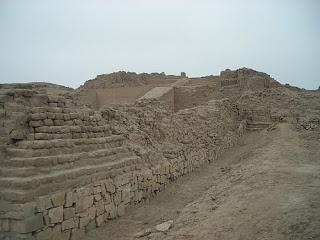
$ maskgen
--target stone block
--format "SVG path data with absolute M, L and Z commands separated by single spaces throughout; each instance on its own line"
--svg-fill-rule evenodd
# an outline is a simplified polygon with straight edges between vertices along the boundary
M 96 194 L 101 193 L 102 189 L 101 191 L 101 186 L 95 186 L 93 189 L 93 194 Z
M 35 136 L 35 140 L 48 140 L 49 138 L 49 134 L 45 133 L 35 133 L 34 138 Z
M 43 212 L 43 211 L 53 207 L 51 200 L 49 196 L 42 196 L 44 197 L 39 197 L 37 200 L 36 204 L 36 208 L 37 212 Z
M 96 212 L 96 206 L 91 206 L 93 207 L 90 207 L 88 211 L 88 216 L 91 218 L 89 219 L 94 219 L 96 215 L 97 210 Z
M 54 102 L 49 102 L 49 106 L 52 107 L 58 107 L 58 104 Z
M 105 187 L 106 191 L 112 194 L 115 193 L 116 189 L 115 190 L 115 185 L 114 185 L 112 180 L 110 179 L 111 180 L 107 180 L 105 183 Z
M 77 213 L 80 212 L 84 211 L 93 205 L 93 196 L 84 196 L 77 200 L 76 205 L 76 211 Z
M 59 207 L 58 207 L 50 209 L 48 213 L 49 217 L 49 222 L 52 223 L 61 223 L 63 220 L 63 207 L 61 206 Z
M 57 126 L 63 126 L 64 124 L 64 120 L 54 120 L 54 125 Z
M 128 174 L 118 175 L 114 178 L 114 183 L 116 187 L 119 187 L 127 184 L 130 183 L 130 182 L 132 178 L 132 173 L 126 173 Z
M 62 227 L 62 231 L 66 231 L 65 230 L 74 228 L 76 224 L 74 218 L 70 218 L 70 219 L 63 221 L 61 227 Z
M 108 219 L 113 219 L 117 217 L 117 211 L 116 207 L 112 202 L 111 204 L 105 205 L 105 209 L 107 216 Z
M 102 198 L 101 194 L 95 194 L 94 197 L 94 201 L 97 202 L 101 200 Z
M 53 194 L 53 196 L 51 198 L 52 202 L 54 207 L 63 206 L 65 203 L 65 192 L 60 192 Z
M 81 229 L 85 228 L 89 223 L 90 221 L 90 217 L 89 216 L 85 216 L 87 217 L 80 218 L 79 227 Z
M 131 196 L 130 191 L 130 187 L 127 187 L 121 190 L 121 201 L 125 203 L 125 204 L 129 203 L 131 199 L 130 198 Z
M 118 191 L 114 194 L 113 195 L 113 201 L 115 205 L 119 205 L 121 201 L 121 193 L 122 192 Z
M 51 119 L 44 119 L 43 121 L 45 126 L 53 126 L 54 124 L 53 120 Z
M 105 219 L 105 215 L 103 214 L 99 216 L 98 215 L 95 219 L 97 228 L 98 227 L 100 226 L 104 223 Z
M 46 113 L 34 113 L 30 115 L 31 120 L 35 121 L 42 120 L 46 119 L 47 117 Z
M 28 218 L 27 218 L 23 220 L 15 220 L 10 222 L 10 229 L 12 232 L 23 233 L 30 233 L 34 231 L 36 231 L 43 228 L 44 226 L 43 219 L 43 215 L 40 213 Z
M 65 207 L 70 207 L 76 202 L 77 198 L 76 193 L 74 192 L 67 192 L 66 194 Z
M 101 201 L 95 203 L 96 211 L 96 215 L 98 216 L 104 213 L 105 211 L 104 204 L 103 200 L 99 200 Z
M 122 203 L 118 205 L 117 208 L 117 215 L 120 217 L 124 215 L 125 213 L 125 209 L 126 205 L 123 203 Z
M 40 127 L 44 125 L 44 122 L 40 120 L 36 121 L 30 121 L 29 124 L 30 127 Z
M 75 215 L 75 208 L 71 207 L 67 208 L 64 208 L 63 215 L 64 220 L 67 220 L 74 217 Z

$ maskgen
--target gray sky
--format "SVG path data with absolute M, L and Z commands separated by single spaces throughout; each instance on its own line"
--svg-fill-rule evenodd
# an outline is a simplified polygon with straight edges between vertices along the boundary
M 314 0 L 160 0 L 7 0 L 0 0 L 0 83 L 16 82 L 45 81 L 76 87 L 99 74 L 121 70 L 140 72 L 165 72 L 169 74 L 179 74 L 183 70 L 190 76 L 215 75 L 226 68 L 236 69 L 243 66 L 266 72 L 282 82 L 310 89 L 318 88 L 320 84 L 320 0 Z

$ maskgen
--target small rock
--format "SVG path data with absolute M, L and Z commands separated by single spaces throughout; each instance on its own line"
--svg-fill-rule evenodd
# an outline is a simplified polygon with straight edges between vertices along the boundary
M 155 229 L 160 232 L 165 232 L 169 230 L 172 226 L 173 224 L 173 220 L 169 220 L 169 221 L 156 225 Z
M 151 234 L 152 233 L 152 229 L 151 228 L 147 228 L 149 229 L 146 229 L 135 234 L 134 236 L 135 238 L 139 238 L 147 236 Z

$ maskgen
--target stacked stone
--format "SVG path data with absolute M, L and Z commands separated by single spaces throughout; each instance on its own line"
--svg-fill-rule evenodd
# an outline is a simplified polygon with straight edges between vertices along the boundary
M 56 239 L 78 239 L 87 231 L 93 228 L 101 226 L 105 222 L 109 220 L 124 215 L 126 207 L 145 200 L 160 192 L 165 188 L 167 184 L 181 176 L 193 171 L 196 168 L 206 163 L 210 157 L 219 157 L 226 149 L 234 144 L 244 131 L 243 123 L 241 123 L 236 134 L 230 135 L 226 135 L 223 139 L 224 144 L 215 150 L 212 156 L 203 151 L 196 152 L 192 150 L 184 149 L 165 151 L 164 154 L 166 159 L 163 163 L 150 168 L 145 167 L 141 168 L 124 166 L 117 171 L 113 170 L 111 174 L 107 174 L 103 173 L 105 179 L 92 178 L 90 183 L 86 183 L 81 187 L 75 187 L 38 197 L 35 201 L 16 205 L 13 211 L 7 213 L 11 216 L 1 217 L 1 226 L 3 232 L 15 232 L 14 239 Z M 20 209 L 21 213 L 17 217 L 17 209 Z M 14 216 L 11 212 L 15 212 Z
M 98 113 L 85 109 L 75 111 L 60 99 L 54 99 L 44 96 L 39 100 L 42 105 L 32 106 L 27 122 L 29 131 L 28 139 L 16 143 L 6 149 L 8 157 L 2 161 L 0 184 L 3 190 L 1 194 L 1 204 L 7 207 L 0 215 L 0 236 L 9 239 L 79 239 L 86 231 L 99 226 L 108 220 L 124 215 L 126 208 L 149 198 L 162 191 L 169 183 L 218 157 L 235 143 L 244 130 L 241 124 L 236 134 L 226 134 L 221 139 L 218 147 L 212 147 L 208 152 L 208 146 L 196 146 L 189 148 L 187 140 L 184 148 L 164 152 L 164 161 L 155 166 L 149 166 L 126 148 L 122 135 L 112 135 L 107 123 Z
M 99 137 L 105 137 L 111 134 L 110 128 L 106 126 L 101 116 L 91 111 L 72 112 L 69 108 L 46 107 L 48 108 L 41 107 L 37 107 L 31 109 L 30 119 L 28 123 L 30 130 L 30 134 L 27 140 L 39 140 L 62 139 L 94 138 Z

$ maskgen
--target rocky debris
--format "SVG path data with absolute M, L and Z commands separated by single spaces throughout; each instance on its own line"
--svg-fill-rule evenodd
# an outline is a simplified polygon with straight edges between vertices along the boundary
M 155 229 L 160 232 L 167 232 L 173 225 L 173 220 L 169 220 L 169 221 L 164 222 L 155 226 Z
M 140 238 L 145 237 L 149 235 L 154 232 L 154 229 L 150 228 L 143 230 L 135 234 L 134 235 L 135 238 Z
M 135 234 L 134 235 L 135 238 L 139 238 L 148 237 L 148 239 L 156 239 L 159 237 L 160 237 L 168 231 L 173 227 L 173 220 L 169 220 L 167 221 L 157 225 L 153 228 L 148 228 L 139 232 Z

